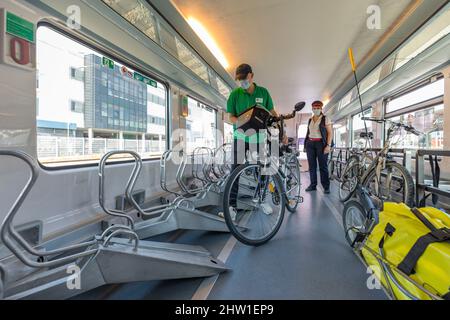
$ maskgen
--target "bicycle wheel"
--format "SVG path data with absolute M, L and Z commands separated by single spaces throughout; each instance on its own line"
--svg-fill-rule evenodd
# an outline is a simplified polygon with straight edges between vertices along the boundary
M 341 202 L 346 202 L 351 198 L 355 191 L 359 182 L 359 176 L 361 173 L 360 166 L 359 162 L 356 161 L 347 168 L 342 177 L 340 186 L 339 191 L 339 198 Z
M 345 173 L 348 168 L 353 165 L 354 162 L 359 162 L 359 157 L 357 155 L 353 155 L 349 157 L 349 158 L 345 164 L 343 169 L 343 173 Z
M 274 237 L 280 228 L 284 217 L 286 202 L 283 193 L 283 187 L 279 174 L 271 175 L 264 175 L 264 168 L 258 164 L 244 164 L 236 168 L 228 179 L 224 192 L 223 201 L 224 217 L 230 232 L 241 242 L 248 245 L 257 246 L 264 244 Z
M 377 208 L 381 209 L 383 201 L 398 202 L 404 202 L 408 207 L 413 207 L 415 202 L 414 198 L 415 192 L 414 182 L 412 177 L 405 167 L 395 162 L 387 162 L 385 167 L 381 172 L 380 180 L 377 184 L 376 171 L 375 167 L 368 173 L 362 184 L 362 186 L 366 188 L 370 195 L 372 197 Z
M 334 174 L 335 168 L 335 161 L 330 157 L 329 161 L 328 162 L 328 168 L 330 179 L 330 180 L 334 180 L 335 176 Z
M 342 216 L 343 220 L 343 225 L 345 233 L 345 237 L 350 246 L 354 248 L 357 242 L 355 241 L 358 234 L 363 234 L 367 232 L 367 216 L 366 211 L 362 205 L 356 200 L 351 200 L 345 204 L 343 214 Z
M 288 211 L 292 213 L 295 213 L 301 198 L 300 193 L 301 195 L 301 181 L 300 164 L 296 156 L 292 154 L 286 164 L 286 207 Z

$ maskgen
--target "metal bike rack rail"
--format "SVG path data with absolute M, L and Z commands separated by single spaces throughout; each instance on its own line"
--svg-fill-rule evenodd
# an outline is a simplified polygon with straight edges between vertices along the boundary
M 39 169 L 34 159 L 24 152 L 18 151 L 0 150 L 0 156 L 6 156 L 19 159 L 26 163 L 30 171 L 30 174 L 27 182 L 7 214 L 1 226 L 1 239 L 4 244 L 21 262 L 28 266 L 36 268 L 41 268 L 52 267 L 76 260 L 79 258 L 93 255 L 97 253 L 99 249 L 90 249 L 86 251 L 50 261 L 45 262 L 44 257 L 59 255 L 76 249 L 85 248 L 97 244 L 97 240 L 90 241 L 53 250 L 47 251 L 40 251 L 33 248 L 15 229 L 13 225 L 14 218 L 37 180 L 39 175 Z M 33 256 L 37 257 L 37 260 L 30 259 L 23 251 Z M 15 240 L 18 244 L 14 243 Z
M 430 185 L 425 183 L 425 156 L 427 156 L 439 158 L 450 157 L 450 150 L 428 150 L 422 149 L 416 151 L 416 168 L 415 172 L 416 176 L 415 178 L 416 184 L 416 203 L 418 204 L 425 200 L 427 196 L 426 194 L 427 192 L 432 195 L 442 196 L 450 199 L 450 192 L 443 190 L 439 188 L 439 181 L 437 181 L 437 185 Z M 432 169 L 433 179 L 435 181 L 435 173 Z
M 139 155 L 135 153 L 126 151 L 118 151 L 106 154 L 102 159 L 100 163 L 99 173 L 100 179 L 100 200 L 104 202 L 104 195 L 103 195 L 105 180 L 105 172 L 104 167 L 108 158 L 115 154 L 131 154 L 135 160 L 135 166 L 127 183 L 125 195 L 128 201 L 137 212 L 142 221 L 137 221 L 130 225 L 130 229 L 136 232 L 141 239 L 145 239 L 160 234 L 180 229 L 213 231 L 222 232 L 230 232 L 224 220 L 218 216 L 199 210 L 202 207 L 221 204 L 220 197 L 220 189 L 215 182 L 207 182 L 206 176 L 211 174 L 211 166 L 212 162 L 211 157 L 214 151 L 210 150 L 206 153 L 208 157 L 207 161 L 202 162 L 196 170 L 195 179 L 202 179 L 202 187 L 195 190 L 189 190 L 182 180 L 186 167 L 186 159 L 188 158 L 185 154 L 181 154 L 181 162 L 177 171 L 176 179 L 181 191 L 169 189 L 167 174 L 168 162 L 172 160 L 174 155 L 174 150 L 168 150 L 163 155 L 160 161 L 160 183 L 161 189 L 171 194 L 176 196 L 174 200 L 168 203 L 147 208 L 142 208 L 132 197 L 133 189 L 141 171 L 141 166 L 142 162 Z M 104 211 L 112 216 L 121 217 L 127 216 L 132 221 L 130 213 L 118 211 L 106 210 Z M 201 150 L 206 150 L 206 148 L 197 148 L 195 155 Z
M 130 226 L 114 225 L 108 228 L 100 235 L 92 235 L 93 240 L 52 250 L 37 250 L 29 245 L 14 228 L 13 223 L 16 214 L 26 199 L 38 178 L 39 171 L 34 159 L 25 153 L 18 151 L 6 151 L 0 150 L 0 155 L 19 159 L 25 162 L 30 171 L 28 179 L 25 185 L 3 221 L 0 232 L 3 243 L 15 257 L 3 262 L 0 266 L 0 299 L 62 299 L 70 297 L 106 284 L 113 284 L 141 281 L 203 277 L 211 276 L 229 270 L 222 262 L 216 259 L 206 250 L 201 247 L 144 241 L 139 240 L 137 233 L 133 231 Z M 80 272 L 78 276 L 81 282 L 80 290 L 71 290 L 67 285 L 73 275 L 68 273 L 68 266 L 79 265 Z M 127 186 L 127 196 L 130 197 L 139 172 L 139 166 L 135 166 Z M 8 272 L 19 268 L 23 269 L 24 273 L 13 279 L 8 276 Z M 46 244 L 39 244 L 39 248 L 46 249 Z M 80 253 L 73 254 L 70 252 L 83 249 Z M 22 268 L 17 264 L 18 260 L 23 263 Z M 30 255 L 38 258 L 33 260 Z M 135 163 L 140 163 L 138 158 Z M 43 257 L 48 257 L 48 262 Z

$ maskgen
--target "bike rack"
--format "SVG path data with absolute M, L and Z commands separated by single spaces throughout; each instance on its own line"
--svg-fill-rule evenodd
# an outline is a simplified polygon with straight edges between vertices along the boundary
M 16 214 L 19 210 L 38 178 L 39 171 L 34 159 L 25 153 L 18 151 L 0 151 L 0 155 L 19 159 L 26 163 L 30 171 L 29 177 L 25 185 L 3 221 L 0 232 L 3 243 L 13 255 L 7 264 L 0 265 L 0 299 L 65 299 L 106 284 L 116 284 L 129 282 L 200 277 L 207 277 L 229 270 L 222 262 L 212 257 L 210 253 L 201 247 L 152 242 L 139 240 L 138 234 L 132 230 L 133 224 L 125 225 L 114 225 L 107 229 L 100 235 L 93 235 L 93 240 L 72 245 L 53 250 L 46 250 L 46 243 L 42 244 L 35 248 L 31 247 L 14 228 L 13 223 Z M 74 274 L 68 271 L 70 267 L 75 265 L 79 267 L 80 272 L 75 276 L 81 281 L 80 290 L 70 290 L 68 284 L 73 280 Z M 131 196 L 140 168 L 136 165 L 127 185 L 127 197 Z M 16 279 L 10 279 L 6 276 L 18 267 L 18 261 L 22 262 L 26 274 Z M 120 212 L 104 211 L 115 217 L 124 218 Z M 102 183 L 99 190 L 104 191 L 104 171 L 100 171 Z M 135 163 L 140 164 L 138 157 Z M 102 201 L 104 209 L 104 195 Z M 81 251 L 76 254 L 72 251 Z
M 189 190 L 182 180 L 182 178 L 187 166 L 187 155 L 182 155 L 176 179 L 181 190 L 186 191 L 187 195 L 184 195 L 177 190 L 173 190 L 168 187 L 167 170 L 169 161 L 173 160 L 174 150 L 169 150 L 164 153 L 160 162 L 160 185 L 163 190 L 177 197 L 174 200 L 166 204 L 146 208 L 142 208 L 132 197 L 133 190 L 141 169 L 142 160 L 137 153 L 126 151 L 118 151 L 106 154 L 102 159 L 99 166 L 100 190 L 104 190 L 105 166 L 108 159 L 114 154 L 130 154 L 134 159 L 135 163 L 134 168 L 126 185 L 126 189 L 125 194 L 126 198 L 137 212 L 142 221 L 135 222 L 131 224 L 130 229 L 137 233 L 140 239 L 144 239 L 161 234 L 181 229 L 186 230 L 197 230 L 223 232 L 229 232 L 224 219 L 212 214 L 199 210 L 199 208 L 213 205 L 217 206 L 221 203 L 220 194 L 216 184 L 212 183 L 207 183 L 205 178 L 208 172 L 205 168 L 210 163 L 211 159 L 201 165 L 201 171 L 204 176 L 200 175 L 199 168 L 194 169 L 197 180 L 201 176 L 203 187 L 195 190 Z M 105 212 L 113 216 L 123 217 L 125 215 L 132 219 L 127 213 L 109 210 Z M 197 148 L 195 154 L 203 149 Z M 100 194 L 102 200 L 104 200 L 104 195 Z M 213 153 L 209 150 L 208 157 Z
M 440 170 L 439 161 L 445 157 L 450 157 L 450 150 L 417 150 L 416 157 L 416 168 L 415 172 L 416 192 L 416 203 L 420 206 L 425 206 L 427 198 L 431 195 L 432 197 L 433 205 L 437 206 L 440 200 L 439 196 L 446 199 L 450 198 L 450 192 L 439 188 L 440 184 Z M 426 183 L 425 180 L 425 156 L 429 156 L 432 176 L 432 184 Z M 447 202 L 444 204 L 448 204 L 448 200 Z

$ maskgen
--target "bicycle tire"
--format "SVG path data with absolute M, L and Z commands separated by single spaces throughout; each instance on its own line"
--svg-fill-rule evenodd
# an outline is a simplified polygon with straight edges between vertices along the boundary
M 285 213 L 286 206 L 285 201 L 285 197 L 281 196 L 279 200 L 280 202 L 280 216 L 276 224 L 270 233 L 264 237 L 260 239 L 252 239 L 247 237 L 239 230 L 239 226 L 236 226 L 234 222 L 231 217 L 229 207 L 231 191 L 234 183 L 240 174 L 250 168 L 256 166 L 253 164 L 242 164 L 235 169 L 231 174 L 227 181 L 224 192 L 223 197 L 223 212 L 226 223 L 229 229 L 231 234 L 239 241 L 244 244 L 251 246 L 261 246 L 269 241 L 276 235 L 280 228 L 283 222 Z M 273 175 L 273 180 L 275 184 L 274 188 L 277 190 L 283 190 L 281 179 L 279 174 Z
M 357 174 L 359 174 L 360 173 L 359 162 L 354 162 L 353 164 L 347 167 L 342 177 L 342 180 L 340 184 L 339 195 L 339 197 L 340 201 L 344 203 L 350 199 L 353 195 L 356 189 L 359 182 L 360 181 L 358 181 L 352 185 L 350 181 L 347 180 L 350 180 L 346 178 L 349 172 L 353 171 Z M 347 195 L 344 195 L 343 192 L 346 183 L 350 184 L 349 188 L 348 192 L 349 191 Z M 355 178 L 359 180 L 358 176 Z
M 330 180 L 334 180 L 335 176 L 334 177 L 335 165 L 335 161 L 332 159 L 331 158 L 328 162 L 328 170 L 330 178 Z
M 364 228 L 368 227 L 367 226 L 367 213 L 364 207 L 356 200 L 352 200 L 347 202 L 344 206 L 342 217 L 343 225 L 345 234 L 345 238 L 350 247 L 354 248 L 356 244 L 355 239 L 350 236 L 350 232 L 352 228 L 356 228 L 353 224 L 354 219 L 351 223 L 350 218 L 351 209 L 357 210 L 361 214 L 360 218 L 364 221 Z M 368 230 L 362 230 L 364 232 Z
M 292 162 L 292 159 L 295 163 L 294 167 L 298 175 L 298 183 L 299 181 L 298 189 L 298 193 L 296 196 L 295 205 L 291 205 L 289 199 L 287 199 L 286 200 L 286 208 L 289 212 L 294 213 L 296 212 L 298 206 L 300 201 L 301 189 L 301 179 L 300 164 L 296 156 L 290 156 Z M 286 198 L 287 198 L 287 189 L 286 191 Z
M 403 193 L 403 203 L 410 207 L 415 207 L 415 190 L 414 181 L 411 175 L 405 167 L 400 164 L 396 162 L 386 162 L 386 169 L 392 168 L 396 168 L 400 172 L 404 178 L 405 183 Z M 366 188 L 372 195 L 369 184 L 375 176 L 376 172 L 376 166 L 368 173 L 362 184 L 362 186 Z M 376 194 L 375 197 L 380 198 Z

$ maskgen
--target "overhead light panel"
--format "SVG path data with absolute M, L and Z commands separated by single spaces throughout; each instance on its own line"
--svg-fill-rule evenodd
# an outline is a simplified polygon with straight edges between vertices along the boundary
M 203 25 L 196 19 L 192 17 L 188 17 L 187 21 L 191 27 L 196 33 L 212 53 L 225 69 L 228 69 L 230 65 L 229 64 L 225 56 L 216 42 Z

